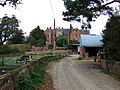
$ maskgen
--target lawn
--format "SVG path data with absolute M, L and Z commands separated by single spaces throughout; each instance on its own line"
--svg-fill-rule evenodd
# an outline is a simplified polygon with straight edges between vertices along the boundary
M 22 55 L 12 56 L 8 56 L 4 58 L 5 67 L 6 66 L 17 65 L 21 65 L 25 63 L 21 62 L 20 62 L 16 64 L 16 59 L 19 58 L 25 54 L 20 54 Z M 52 53 L 48 53 L 46 54 L 42 54 L 30 55 L 31 57 L 32 55 L 32 60 L 36 60 L 39 59 L 44 56 L 49 56 L 54 55 Z M 0 56 L 0 68 L 2 64 L 2 58 Z

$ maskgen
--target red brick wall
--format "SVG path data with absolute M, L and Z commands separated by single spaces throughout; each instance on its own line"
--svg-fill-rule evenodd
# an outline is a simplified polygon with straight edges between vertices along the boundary
M 45 32 L 46 38 L 48 42 L 48 44 L 51 44 L 51 34 L 50 30 L 46 30 Z M 50 37 L 47 37 L 48 36 Z
M 46 38 L 48 42 L 49 45 L 53 44 L 53 37 L 51 33 L 51 27 L 49 28 L 47 28 L 45 32 Z M 47 37 L 48 36 L 50 37 Z
M 85 47 L 80 47 L 80 57 L 84 57 L 84 56 L 86 52 L 86 51 Z
M 48 44 L 46 42 L 46 47 L 36 47 L 32 46 L 32 51 L 36 51 L 36 50 L 40 51 L 44 50 L 48 50 Z
M 76 41 L 77 39 L 79 43 L 80 41 L 80 37 L 81 33 L 77 28 L 71 32 L 70 35 L 70 40 L 76 39 Z M 75 36 L 76 35 L 79 37 L 75 38 Z

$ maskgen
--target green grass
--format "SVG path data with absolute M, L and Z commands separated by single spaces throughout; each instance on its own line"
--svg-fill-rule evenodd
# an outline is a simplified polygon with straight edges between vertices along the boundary
M 12 48 L 16 47 L 20 52 L 24 52 L 25 51 L 24 44 L 11 44 L 13 45 L 8 45 Z
M 18 68 L 20 66 L 0 66 L 0 68 Z
M 16 59 L 19 58 L 25 54 L 20 54 L 22 55 L 13 56 L 9 56 L 4 58 L 5 67 L 7 65 L 23 65 L 24 63 L 25 62 L 20 62 L 16 64 Z M 43 54 L 31 55 L 32 56 L 32 60 L 36 60 L 39 59 L 44 56 L 50 56 L 54 54 L 51 53 L 47 53 L 49 54 Z M 2 64 L 2 58 L 0 56 L 0 67 Z
M 112 72 L 110 72 L 106 70 L 102 70 L 100 71 L 106 74 L 114 77 L 118 79 L 120 79 L 120 75 L 116 74 Z
M 81 57 L 79 57 L 78 60 L 83 60 L 83 58 Z
M 52 53 L 48 53 L 46 54 L 42 54 L 34 55 L 30 55 L 32 56 L 32 60 L 41 59 L 39 58 L 46 56 L 50 56 L 54 54 Z

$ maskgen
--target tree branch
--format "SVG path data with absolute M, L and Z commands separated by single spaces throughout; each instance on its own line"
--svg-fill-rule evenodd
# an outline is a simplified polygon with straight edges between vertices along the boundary
M 95 12 L 100 10 L 106 6 L 115 2 L 116 2 L 120 3 L 120 0 L 114 0 L 110 2 L 109 2 L 98 7 L 93 8 L 91 11 L 91 12 Z

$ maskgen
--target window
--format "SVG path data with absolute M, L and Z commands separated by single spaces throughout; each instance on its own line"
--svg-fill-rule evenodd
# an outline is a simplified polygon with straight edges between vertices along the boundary
M 47 38 L 49 38 L 49 35 L 46 35 Z
M 77 38 L 79 36 L 75 34 L 74 37 Z

